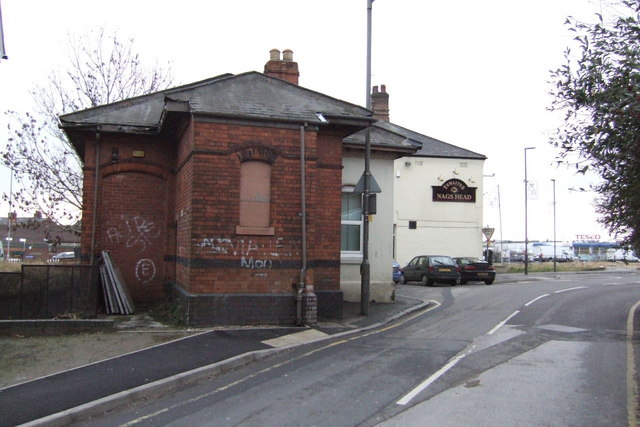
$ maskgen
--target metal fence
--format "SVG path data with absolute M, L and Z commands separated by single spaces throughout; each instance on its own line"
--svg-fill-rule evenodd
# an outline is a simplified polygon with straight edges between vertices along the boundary
M 74 316 L 81 318 L 91 318 L 96 316 L 99 302 L 99 287 L 98 270 L 96 266 L 82 265 L 36 265 L 24 264 L 20 272 L 0 272 L 0 319 L 6 320 L 13 319 L 47 319 Z

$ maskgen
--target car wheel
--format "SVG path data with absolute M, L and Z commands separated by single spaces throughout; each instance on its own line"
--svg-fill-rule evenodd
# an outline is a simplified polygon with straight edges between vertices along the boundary
M 458 274 L 455 280 L 452 285 L 455 286 L 460 285 L 462 282 L 461 276 L 462 275 Z
M 407 279 L 405 275 L 403 274 L 402 273 L 400 280 L 400 284 L 405 285 L 407 284 Z
M 494 279 L 487 279 L 486 281 L 485 279 L 485 284 L 488 285 L 492 285 L 494 281 Z
M 422 275 L 422 284 L 425 286 L 432 286 L 434 285 L 434 281 L 426 276 L 425 274 L 423 277 Z

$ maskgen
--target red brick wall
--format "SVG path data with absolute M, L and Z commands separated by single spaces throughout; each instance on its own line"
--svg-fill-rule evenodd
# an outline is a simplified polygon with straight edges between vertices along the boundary
M 166 282 L 175 282 L 179 288 L 191 294 L 246 294 L 293 295 L 292 284 L 298 282 L 302 259 L 300 212 L 300 128 L 296 126 L 253 126 L 210 122 L 197 118 L 188 125 L 178 141 L 166 142 L 159 138 L 102 134 L 100 141 L 100 178 L 95 251 L 110 250 L 136 302 L 156 300 L 161 297 Z M 317 291 L 339 292 L 340 247 L 341 139 L 346 135 L 309 130 L 305 131 L 307 179 L 308 283 L 314 283 Z M 236 234 L 239 217 L 240 163 L 245 159 L 262 160 L 271 164 L 271 235 Z M 82 247 L 85 254 L 89 253 L 92 227 L 95 155 L 93 138 L 89 137 L 85 145 L 85 176 Z M 133 158 L 133 150 L 145 151 L 144 158 Z M 117 159 L 112 161 L 113 148 L 117 148 Z
M 164 282 L 174 276 L 173 265 L 165 266 L 165 260 L 168 255 L 175 253 L 175 228 L 173 218 L 169 211 L 173 206 L 174 179 L 171 165 L 173 161 L 172 146 L 156 138 L 131 136 L 115 134 L 102 134 L 99 139 L 100 159 L 95 250 L 96 262 L 101 250 L 109 250 L 135 302 L 159 300 L 163 296 Z M 88 255 L 91 249 L 92 221 L 94 212 L 95 154 L 95 140 L 89 140 L 86 145 L 82 245 L 83 254 Z
M 330 133 L 324 132 L 319 134 L 317 143 L 318 149 L 317 174 L 315 180 L 315 188 L 322 190 L 314 193 L 311 200 L 314 205 L 314 222 L 308 239 L 314 243 L 315 259 L 325 262 L 325 260 L 336 260 L 338 268 L 318 268 L 314 269 L 315 288 L 319 290 L 340 290 L 340 275 L 339 271 L 341 224 L 342 153 L 342 139 L 347 135 L 336 133 Z
M 193 164 L 191 154 L 193 150 L 193 125 L 192 121 L 180 138 L 177 149 L 176 169 L 175 204 L 176 246 L 174 259 L 176 271 L 175 281 L 188 291 L 189 285 L 190 268 L 188 262 L 192 256 L 191 239 L 191 222 L 192 202 L 193 192 L 192 188 L 193 178 Z
M 293 283 L 298 281 L 302 261 L 300 207 L 300 129 L 296 127 L 284 128 L 260 126 L 237 126 L 226 124 L 200 122 L 195 124 L 195 153 L 192 158 L 193 170 L 192 239 L 193 255 L 189 263 L 192 267 L 188 285 L 182 287 L 194 293 L 291 293 Z M 326 289 L 339 289 L 341 146 L 340 138 L 329 138 L 323 142 L 329 149 L 323 160 L 325 164 L 320 170 L 317 165 L 315 132 L 307 131 L 305 135 L 307 164 L 308 262 L 321 286 Z M 244 151 L 250 151 L 251 155 L 269 157 L 260 151 L 264 148 L 274 156 L 271 171 L 271 225 L 274 229 L 274 235 L 236 235 L 239 215 L 239 171 Z M 330 236 L 330 242 L 318 241 L 323 236 Z

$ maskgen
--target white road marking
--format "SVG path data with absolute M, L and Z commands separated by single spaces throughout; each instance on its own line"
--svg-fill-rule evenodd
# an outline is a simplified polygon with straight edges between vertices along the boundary
M 406 395 L 403 398 L 396 402 L 396 404 L 401 405 L 405 405 L 409 403 L 413 398 L 453 367 L 462 359 L 467 355 L 465 354 L 460 354 L 452 359 L 445 365 Z
M 574 287 L 561 290 L 555 291 L 554 293 L 556 294 L 565 292 L 573 290 L 584 289 L 588 287 L 584 286 L 580 286 L 578 287 Z
M 487 335 L 490 335 L 494 334 L 497 330 L 505 324 L 513 317 L 519 313 L 519 310 L 517 310 L 514 312 L 488 332 Z
M 527 307 L 532 304 L 538 300 L 543 298 L 549 296 L 549 294 L 544 294 L 540 296 L 539 296 L 528 302 L 523 306 Z

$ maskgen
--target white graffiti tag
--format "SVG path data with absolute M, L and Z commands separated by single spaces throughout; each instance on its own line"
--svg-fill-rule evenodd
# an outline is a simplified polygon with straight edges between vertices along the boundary
M 203 248 L 204 252 L 240 257 L 240 268 L 257 269 L 271 269 L 274 264 L 299 255 L 299 250 L 295 241 L 288 241 L 283 238 L 273 238 L 264 240 L 221 238 L 205 238 L 195 246 Z
M 156 273 L 156 267 L 153 261 L 149 259 L 140 259 L 137 263 L 135 269 L 135 275 L 138 281 L 142 283 L 147 283 L 151 281 L 155 277 Z
M 154 222 L 148 220 L 142 216 L 135 216 L 121 215 L 121 221 L 118 225 L 107 230 L 107 237 L 111 243 L 119 244 L 123 244 L 128 248 L 135 250 L 138 253 L 144 252 L 147 248 L 151 246 L 153 240 L 159 237 L 161 232 L 160 228 L 156 226 Z

